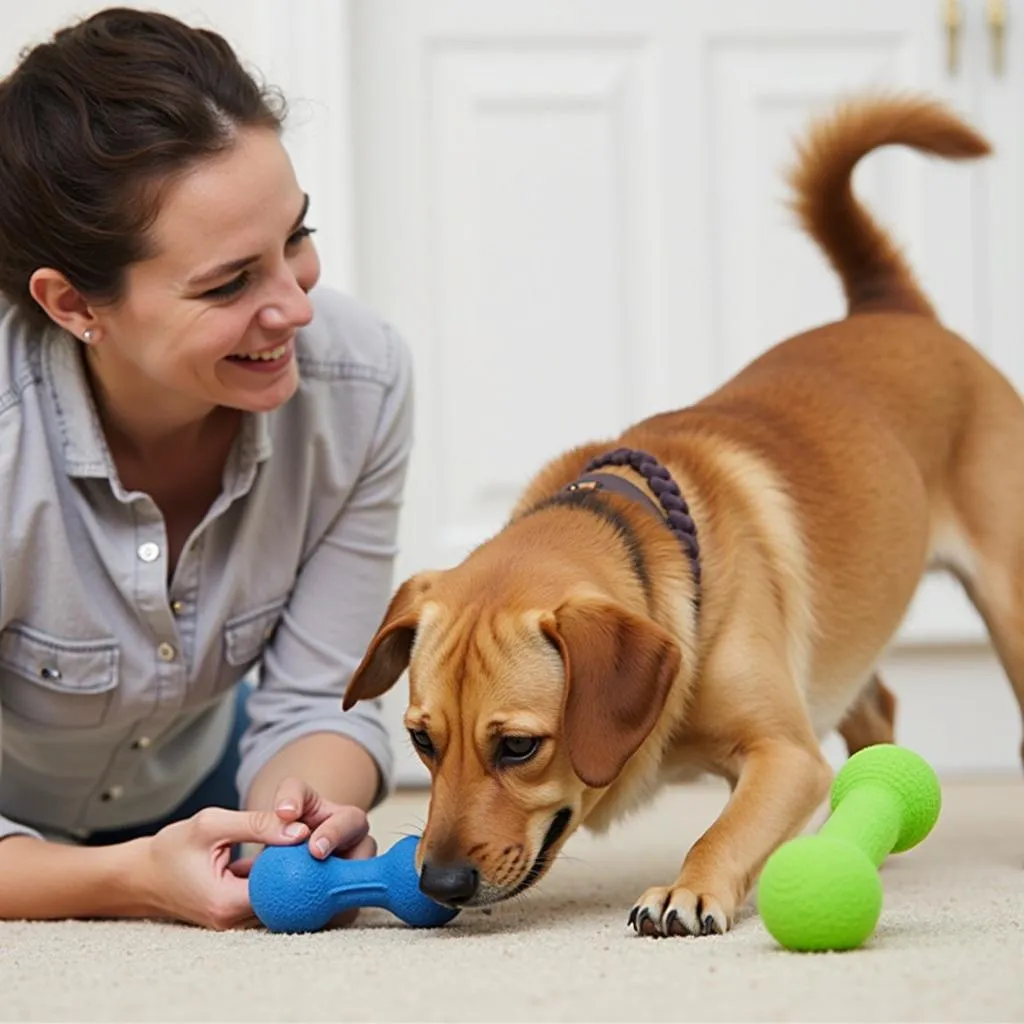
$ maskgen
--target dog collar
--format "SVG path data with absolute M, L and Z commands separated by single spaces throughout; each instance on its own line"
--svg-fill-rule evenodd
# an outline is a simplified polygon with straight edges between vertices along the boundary
M 566 486 L 567 492 L 583 492 L 601 490 L 612 491 L 641 502 L 662 520 L 679 541 L 690 562 L 695 582 L 699 589 L 701 578 L 700 554 L 696 526 L 686 502 L 668 469 L 653 456 L 643 451 L 625 448 L 619 448 L 594 458 L 586 465 L 584 474 Z M 619 475 L 596 472 L 606 466 L 628 467 L 643 476 L 660 503 L 661 509 L 638 487 Z

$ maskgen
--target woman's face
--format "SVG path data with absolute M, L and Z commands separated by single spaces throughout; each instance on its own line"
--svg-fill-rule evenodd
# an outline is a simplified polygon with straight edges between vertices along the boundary
M 276 133 L 262 129 L 240 130 L 236 144 L 225 153 L 199 163 L 165 190 L 160 212 L 149 233 L 154 256 L 127 268 L 124 296 L 115 305 L 94 307 L 96 342 L 89 348 L 90 362 L 103 390 L 124 400 L 130 393 L 201 415 L 215 405 L 250 411 L 270 411 L 290 398 L 299 384 L 294 349 L 295 332 L 312 318 L 308 292 L 319 279 L 320 263 L 305 223 L 307 199 L 298 186 L 291 163 Z

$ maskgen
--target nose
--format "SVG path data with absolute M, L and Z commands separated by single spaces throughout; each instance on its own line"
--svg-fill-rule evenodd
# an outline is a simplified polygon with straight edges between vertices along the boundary
M 292 330 L 305 326 L 311 322 L 313 315 L 312 305 L 306 290 L 295 278 L 291 278 L 273 302 L 269 303 L 260 312 L 260 322 L 264 329 L 273 331 Z
M 476 894 L 479 888 L 480 878 L 478 870 L 469 864 L 436 865 L 426 861 L 421 871 L 419 885 L 421 891 L 436 902 L 452 907 L 460 907 L 466 905 Z

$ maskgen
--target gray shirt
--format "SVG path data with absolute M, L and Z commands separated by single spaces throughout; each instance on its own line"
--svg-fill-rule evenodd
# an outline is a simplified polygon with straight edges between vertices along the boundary
M 411 442 L 411 359 L 406 345 L 395 332 L 354 301 L 320 285 L 311 294 L 315 318 L 297 337 L 300 389 L 286 404 L 269 414 L 247 415 L 224 475 L 222 492 L 182 551 L 171 582 L 167 581 L 165 528 L 159 510 L 148 495 L 123 489 L 107 448 L 83 369 L 81 343 L 55 328 L 39 334 L 0 299 L 0 836 L 21 833 L 72 838 L 159 817 L 171 811 L 219 760 L 232 722 L 233 686 L 251 670 L 255 680 L 237 782 L 244 796 L 260 768 L 286 744 L 308 733 L 327 731 L 352 737 L 369 751 L 389 786 L 394 760 L 378 702 L 341 712 L 340 696 L 384 612 L 391 591 L 398 516 Z

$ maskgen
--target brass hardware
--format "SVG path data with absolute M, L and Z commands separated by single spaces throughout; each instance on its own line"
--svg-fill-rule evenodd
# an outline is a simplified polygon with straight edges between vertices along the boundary
M 992 64 L 994 73 L 999 77 L 1003 74 L 1005 54 L 1005 41 L 1007 20 L 1006 5 L 1005 0 L 987 0 L 987 12 L 992 52 Z
M 960 34 L 963 22 L 963 17 L 960 8 L 959 0 L 944 0 L 944 18 L 947 40 L 947 64 L 950 75 L 956 74 L 959 63 Z

